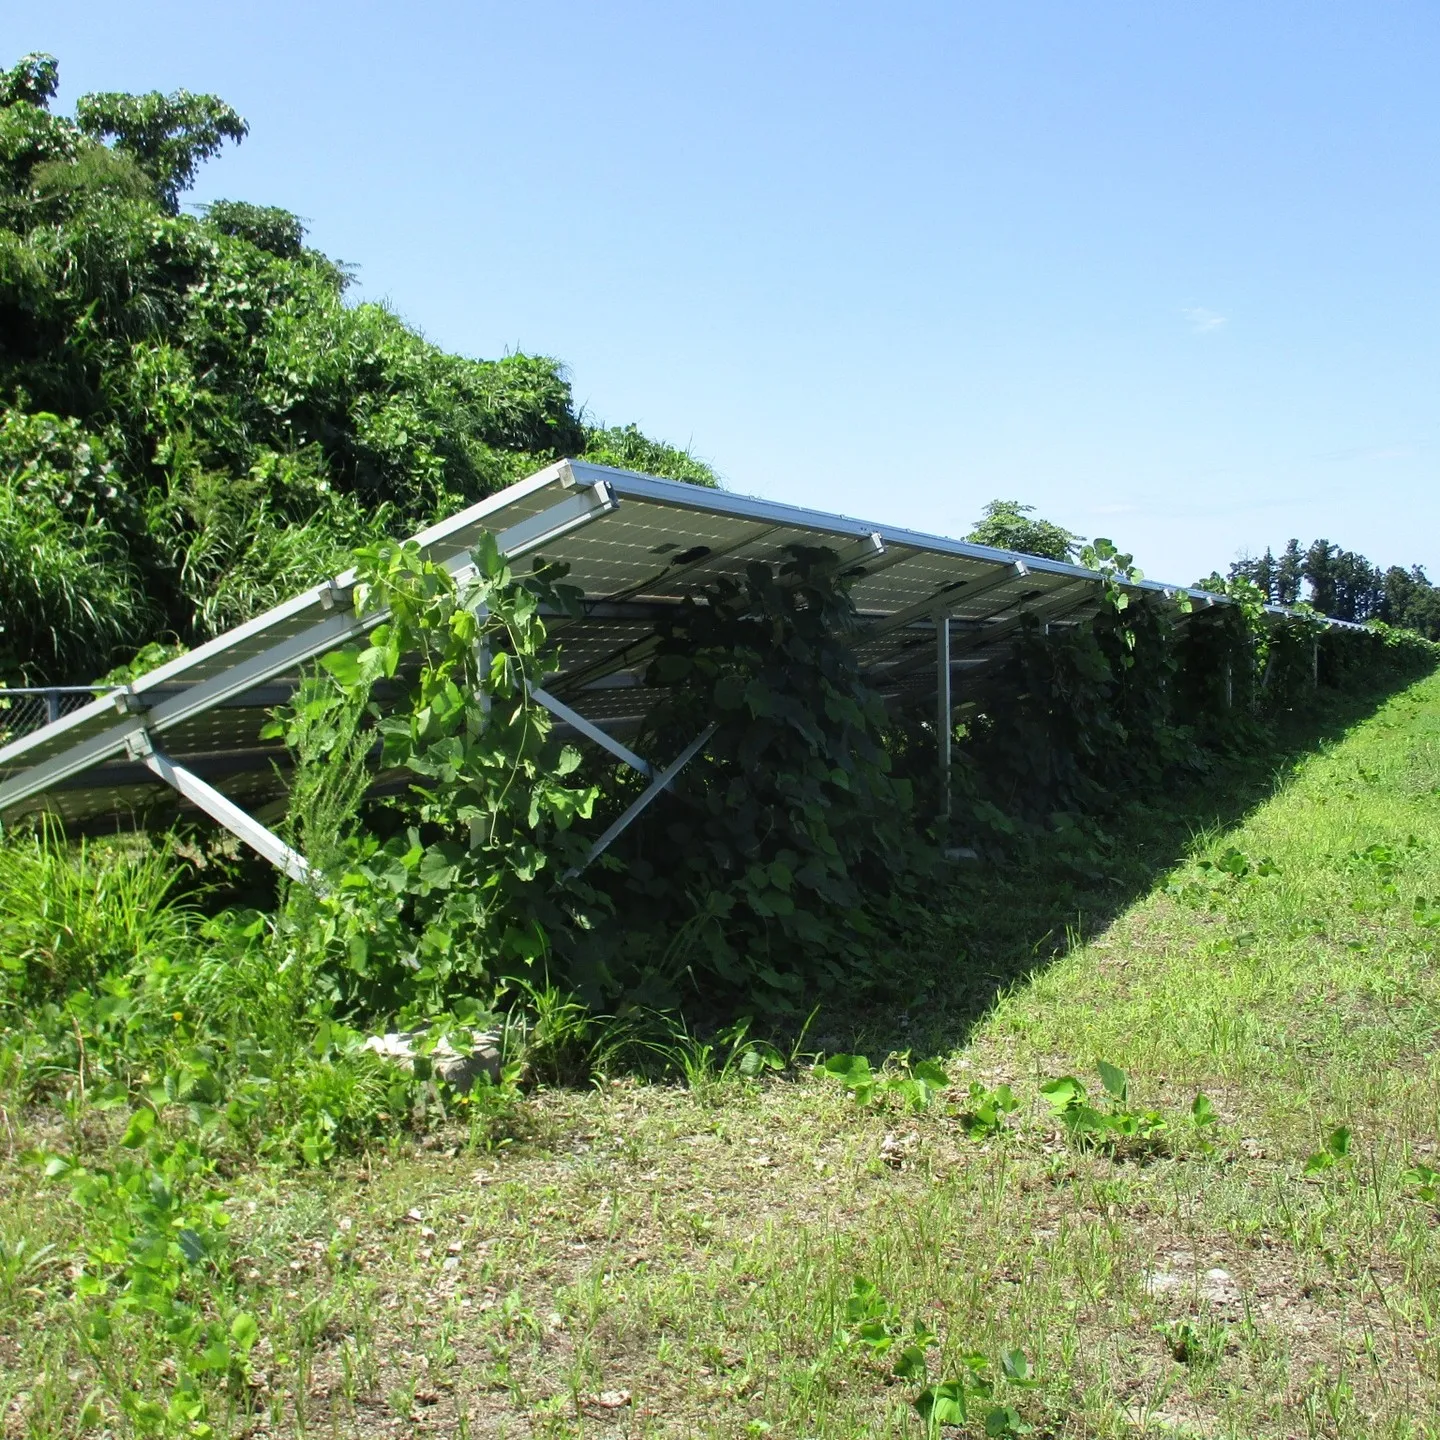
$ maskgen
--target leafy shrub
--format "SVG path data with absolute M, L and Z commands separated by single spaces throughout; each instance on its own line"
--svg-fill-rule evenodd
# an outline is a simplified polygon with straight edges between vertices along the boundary
M 140 587 L 140 574 L 130 555 L 128 538 L 139 518 L 117 488 L 106 444 L 73 421 L 50 414 L 9 410 L 0 415 L 0 675 L 22 681 L 108 660 L 138 643 L 155 622 L 156 612 Z
M 886 1096 L 895 1095 L 910 1109 L 917 1112 L 928 1109 L 934 1096 L 949 1085 L 949 1077 L 940 1065 L 932 1060 L 912 1061 L 907 1053 L 893 1058 L 896 1067 L 875 1072 L 864 1055 L 839 1054 L 826 1059 L 823 1068 L 825 1073 L 838 1078 L 859 1106 L 866 1107 Z
M 315 900 L 308 924 L 345 1004 L 375 1013 L 443 1008 L 459 996 L 480 994 L 549 956 L 555 936 L 575 923 L 562 904 L 568 891 L 577 905 L 594 894 L 566 877 L 583 862 L 586 847 L 571 825 L 592 812 L 596 789 L 578 781 L 579 752 L 554 738 L 552 718 L 529 694 L 547 677 L 541 602 L 564 607 L 567 597 L 541 574 L 517 579 L 489 536 L 472 551 L 480 574 L 462 590 L 442 567 L 423 559 L 416 545 L 383 544 L 359 553 L 356 608 L 384 607 L 390 617 L 373 631 L 368 646 L 327 655 L 328 686 L 304 695 L 309 720 L 359 714 L 376 682 L 408 679 L 408 702 L 375 725 L 383 747 L 380 764 L 414 776 L 413 788 L 387 810 L 388 838 L 358 829 L 343 846 L 327 892 Z M 300 715 L 293 711 L 273 728 L 298 743 Z
M 1138 1154 L 1164 1150 L 1168 1144 L 1166 1120 L 1157 1111 L 1135 1111 L 1129 1108 L 1129 1083 L 1125 1072 L 1107 1062 L 1101 1062 L 1099 1068 L 1102 1084 L 1109 1103 L 1103 1111 L 1090 1104 L 1086 1086 L 1074 1076 L 1064 1076 L 1045 1083 L 1039 1088 L 1072 1141 L 1083 1148 L 1105 1148 L 1117 1153 Z
M 111 1166 L 87 1165 L 68 1155 L 32 1153 L 28 1158 L 43 1165 L 46 1177 L 65 1183 L 82 1218 L 72 1297 L 82 1335 L 91 1347 L 107 1355 L 132 1346 L 164 1363 L 142 1367 L 133 1384 L 111 1386 L 133 1427 L 141 1435 L 206 1435 L 208 1404 L 201 1377 L 243 1377 L 260 1328 L 253 1314 L 241 1308 L 225 1235 L 229 1219 L 212 1164 L 192 1140 L 166 1135 L 153 1110 L 144 1106 L 131 1113 L 117 1161 Z
M 713 471 L 690 455 L 625 429 L 588 429 L 576 412 L 567 376 L 554 360 L 517 353 L 491 362 L 444 354 L 382 306 L 346 302 L 347 271 L 304 244 L 303 226 L 285 210 L 231 201 L 215 202 L 202 217 L 178 214 L 178 198 L 206 159 L 246 132 L 243 120 L 218 97 L 185 93 L 81 96 L 75 120 L 49 112 L 59 73 L 52 58 L 32 55 L 5 74 L 0 90 L 0 479 L 0 671 L 50 683 L 83 682 L 164 633 L 193 645 L 326 573 L 356 545 L 430 522 L 562 456 L 581 454 L 713 485 Z M 80 446 L 88 446 L 106 494 L 80 487 Z M 50 425 L 54 443 L 36 448 L 36 424 Z M 39 486 L 14 480 L 24 469 Z

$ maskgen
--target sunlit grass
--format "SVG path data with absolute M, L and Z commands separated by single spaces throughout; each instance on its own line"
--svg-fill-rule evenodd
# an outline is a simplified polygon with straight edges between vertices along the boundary
M 927 1358 L 931 1380 L 962 1374 L 969 1354 L 987 1356 L 996 1394 L 1044 1436 L 1413 1437 L 1440 1434 L 1440 1225 L 1408 1170 L 1440 1161 L 1440 982 L 1435 975 L 1440 879 L 1440 678 L 1418 684 L 1281 777 L 1274 795 L 1234 826 L 1211 828 L 1115 920 L 1004 991 L 957 1050 L 939 1056 L 954 1083 L 927 1111 L 912 1113 L 897 1095 L 861 1109 L 833 1078 L 811 1071 L 755 1082 L 694 1060 L 689 1088 L 623 1079 L 536 1092 L 510 1135 L 457 1122 L 418 1147 L 400 1140 L 326 1173 L 254 1169 L 233 1176 L 237 1271 L 264 1335 L 250 1380 L 211 1411 L 220 1433 L 514 1435 L 923 1436 L 913 1401 L 921 1386 L 847 1338 L 844 1305 L 857 1276 L 873 1281 L 906 1324 L 921 1317 L 940 1337 Z M 114 1424 L 106 1380 L 68 1326 L 62 1270 L 27 1265 L 19 1242 L 66 1247 L 71 1221 L 61 1201 L 13 1157 L 55 1122 L 44 1114 L 11 1115 L 0 1234 L 18 1278 L 0 1287 L 0 1434 L 73 1435 L 87 1398 Z M 1038 1092 L 1044 1080 L 1073 1073 L 1098 1095 L 1102 1060 L 1128 1072 L 1131 1105 L 1163 1116 L 1162 1143 L 1129 1159 L 1071 1142 Z M 970 1081 L 1011 1084 L 1022 1105 L 997 1136 L 972 1141 L 961 1122 Z M 933 985 L 934 1024 L 911 1017 L 917 1058 L 948 1033 L 943 979 Z M 1040 1382 L 1034 1391 L 1006 1385 L 999 1358 L 1023 1350 Z M 1307 1162 L 1342 1125 L 1354 1138 L 1342 1161 L 1306 1174 Z M 1190 1110 L 1202 1092 L 1218 1123 L 1196 1128 Z

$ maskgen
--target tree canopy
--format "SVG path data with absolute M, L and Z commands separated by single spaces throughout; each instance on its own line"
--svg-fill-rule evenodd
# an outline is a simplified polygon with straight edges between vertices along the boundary
M 1230 567 L 1230 577 L 1251 580 L 1268 602 L 1289 605 L 1304 597 L 1321 613 L 1340 619 L 1355 621 L 1374 619 L 1413 630 L 1432 639 L 1440 637 L 1440 595 L 1421 566 L 1382 569 L 1363 556 L 1321 538 L 1303 549 L 1297 539 L 1290 540 L 1278 560 L 1269 547 L 1261 557 L 1244 557 Z M 1302 584 L 1308 585 L 1308 596 L 1302 597 Z
M 52 112 L 60 71 L 52 56 L 28 55 L 0 78 L 0 682 L 88 683 L 150 644 L 194 645 L 343 566 L 358 543 L 417 528 L 564 456 L 582 456 L 712 485 L 715 473 L 695 456 L 626 427 L 599 427 L 577 410 L 564 368 L 552 358 L 518 353 L 487 361 L 441 351 L 381 304 L 352 302 L 347 270 L 305 243 L 304 225 L 286 210 L 247 201 L 221 200 L 198 214 L 181 213 L 181 199 L 204 162 L 247 133 L 246 121 L 219 97 L 189 93 L 81 96 L 72 118 Z
M 1031 518 L 1035 508 L 1013 500 L 995 499 L 985 506 L 983 515 L 965 538 L 975 543 L 1061 561 L 1072 561 L 1080 551 L 1081 537 L 1049 521 Z

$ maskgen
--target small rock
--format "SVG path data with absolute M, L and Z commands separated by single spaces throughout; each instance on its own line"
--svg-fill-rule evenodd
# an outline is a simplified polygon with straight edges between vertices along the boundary
M 881 1144 L 879 1153 L 882 1161 L 893 1168 L 901 1169 L 919 1143 L 919 1132 L 912 1131 L 902 1137 L 898 1137 L 892 1133 L 887 1133 Z
M 1153 1295 L 1170 1293 L 1180 1289 L 1183 1283 L 1182 1278 L 1174 1273 L 1158 1271 L 1150 1274 L 1144 1282 L 1146 1291 Z
M 483 1074 L 493 1081 L 498 1081 L 501 1067 L 500 1037 L 492 1032 L 454 1031 L 455 1039 L 469 1038 L 470 1049 L 466 1052 L 457 1049 L 449 1037 L 441 1037 L 425 1058 L 429 1060 L 433 1074 L 463 1093 L 471 1088 Z M 389 1033 L 368 1037 L 364 1048 L 412 1072 L 427 1030 L 423 1027 L 409 1031 Z
M 606 1390 L 598 1394 L 595 1398 L 595 1402 L 600 1408 L 613 1410 L 623 1408 L 631 1403 L 632 1395 L 628 1390 Z
M 1213 1268 L 1205 1272 L 1199 1286 L 1199 1293 L 1202 1298 L 1217 1304 L 1237 1304 L 1241 1298 L 1240 1288 L 1228 1271 L 1220 1268 Z

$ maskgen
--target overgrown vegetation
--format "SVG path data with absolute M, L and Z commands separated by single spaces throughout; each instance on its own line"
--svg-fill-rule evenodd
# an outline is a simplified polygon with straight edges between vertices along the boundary
M 0 617 L 0 681 L 87 684 L 160 637 L 188 646 L 211 636 L 341 567 L 355 546 L 413 530 L 563 456 L 581 455 L 711 485 L 715 474 L 696 458 L 625 428 L 596 427 L 576 412 L 564 370 L 552 359 L 518 354 L 488 362 L 442 353 L 381 305 L 346 302 L 347 271 L 306 245 L 300 221 L 277 208 L 226 200 L 195 216 L 180 213 L 180 201 L 202 163 L 247 134 L 246 122 L 216 96 L 103 94 L 80 97 L 73 119 L 51 112 L 60 77 L 53 58 L 31 55 L 0 77 Z
M 1435 965 L 1440 688 L 1427 678 L 1357 723 L 1373 702 L 1336 694 L 1278 750 L 1220 756 L 1198 787 L 1136 811 L 1095 879 L 1053 849 L 969 870 L 930 896 L 930 923 L 950 938 L 947 962 L 916 961 L 903 1001 L 819 1015 L 796 1053 L 764 1043 L 747 1025 L 707 1038 L 605 1020 L 537 987 L 503 1026 L 507 1056 L 530 1065 L 463 1094 L 365 1053 L 316 1007 L 308 1026 L 294 1023 L 285 946 L 247 967 L 256 936 L 223 938 L 200 880 L 133 916 L 150 973 L 71 995 L 54 1022 L 9 1013 L 4 1064 L 8 1151 L 0 1170 L 0 1422 L 14 1435 L 382 1432 L 592 1434 L 617 1422 L 658 1435 L 1226 1434 L 1424 1437 L 1438 1408 L 1427 1300 L 1436 1282 Z M 93 895 L 144 855 L 135 845 L 87 847 L 83 863 L 43 835 L 6 845 L 9 874 L 72 862 Z M 6 943 L 55 953 L 54 937 L 15 905 Z M 286 1024 L 302 1036 L 282 1066 L 259 1055 L 248 1077 L 225 1057 L 283 1050 Z M 63 963 L 84 974 L 112 944 L 101 937 Z M 588 1069 L 599 1083 L 584 1090 L 546 1085 Z M 65 900 L 52 912 L 58 936 L 79 913 Z

